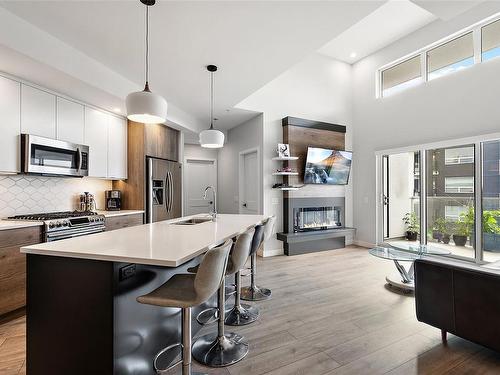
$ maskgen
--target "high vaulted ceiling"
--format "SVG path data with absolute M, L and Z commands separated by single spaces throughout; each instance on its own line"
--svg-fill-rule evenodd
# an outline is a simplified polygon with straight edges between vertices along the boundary
M 359 22 L 364 33 L 374 33 L 381 20 L 378 9 L 383 9 L 386 0 L 346 1 L 160 1 L 151 10 L 151 89 L 167 98 L 175 115 L 170 121 L 189 124 L 188 128 L 195 131 L 208 124 L 209 102 L 209 76 L 205 69 L 206 64 L 215 64 L 219 66 L 216 78 L 216 108 L 217 126 L 228 130 L 256 114 L 232 107 L 310 54 L 326 45 L 322 52 L 348 62 L 352 61 L 337 55 L 336 43 L 347 51 L 351 44 L 354 51 L 359 39 Z M 137 0 L 113 1 L 0 1 L 0 44 L 61 71 L 65 74 L 121 99 L 120 106 L 123 114 L 123 99 L 130 90 L 142 89 L 144 78 L 144 6 Z M 415 0 L 413 5 L 417 20 L 410 29 L 403 31 L 400 24 L 382 36 L 377 48 L 383 47 L 435 18 L 430 12 L 435 11 L 441 16 L 446 13 L 446 1 L 433 1 L 424 11 L 427 1 Z M 453 1 L 453 12 L 460 11 L 460 1 Z M 385 22 L 390 23 L 394 13 L 388 9 Z M 467 7 L 476 1 L 467 1 Z M 23 74 L 30 79 L 28 71 Z

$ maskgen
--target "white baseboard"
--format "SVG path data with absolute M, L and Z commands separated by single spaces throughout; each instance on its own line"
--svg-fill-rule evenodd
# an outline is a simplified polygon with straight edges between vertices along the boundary
M 279 249 L 268 249 L 264 250 L 261 254 L 258 254 L 262 257 L 268 257 L 275 256 L 284 255 L 284 252 L 282 248 L 277 248 Z
M 353 244 L 361 247 L 370 248 L 376 247 L 376 245 L 372 243 L 367 242 L 358 240 L 355 240 L 353 243 Z

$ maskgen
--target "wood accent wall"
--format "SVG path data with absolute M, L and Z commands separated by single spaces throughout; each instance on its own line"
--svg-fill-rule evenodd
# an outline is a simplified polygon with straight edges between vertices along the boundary
M 313 147 L 340 150 L 345 150 L 345 126 L 288 117 L 283 119 L 283 143 L 288 143 L 290 146 L 290 155 L 299 157 L 299 160 L 288 162 L 292 168 L 296 169 L 299 174 L 298 176 L 288 176 L 288 182 L 291 185 L 299 185 L 303 184 L 303 179 L 306 160 L 308 147 Z
M 178 139 L 179 131 L 160 124 L 145 124 L 135 122 L 128 120 L 128 179 L 124 181 L 113 181 L 113 189 L 117 189 L 122 191 L 122 209 L 130 209 L 145 210 L 146 174 L 146 157 L 149 156 L 176 161 L 178 161 L 179 149 Z

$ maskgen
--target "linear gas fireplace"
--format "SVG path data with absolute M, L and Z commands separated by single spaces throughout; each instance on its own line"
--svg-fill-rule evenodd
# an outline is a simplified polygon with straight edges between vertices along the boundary
M 337 206 L 325 206 L 323 207 L 293 207 L 293 232 L 300 232 L 320 230 L 324 230 L 334 228 L 342 227 L 341 216 L 341 208 Z
M 284 197 L 283 226 L 284 232 L 277 234 L 277 238 L 284 242 L 285 255 L 293 255 L 325 250 L 331 250 L 345 247 L 345 236 L 353 237 L 354 229 L 345 227 L 345 199 L 341 197 Z

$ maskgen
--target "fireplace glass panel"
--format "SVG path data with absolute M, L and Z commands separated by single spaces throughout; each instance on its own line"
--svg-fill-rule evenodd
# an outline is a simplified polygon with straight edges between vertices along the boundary
M 342 225 L 340 218 L 340 207 L 306 207 L 304 208 L 294 208 L 294 232 L 299 232 L 315 230 L 323 230 L 332 228 L 341 227 Z

